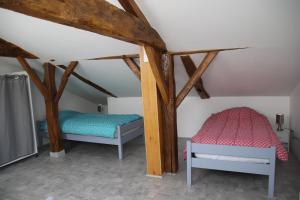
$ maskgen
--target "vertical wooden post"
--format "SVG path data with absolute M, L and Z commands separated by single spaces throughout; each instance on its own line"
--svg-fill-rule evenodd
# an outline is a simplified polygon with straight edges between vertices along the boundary
M 164 142 L 170 144 L 165 146 L 168 147 L 168 151 L 166 152 L 166 156 L 168 156 L 169 164 L 165 166 L 165 172 L 176 173 L 178 169 L 178 144 L 177 127 L 177 123 L 176 102 L 176 89 L 174 71 L 174 59 L 172 55 L 168 55 L 168 70 L 167 77 L 168 85 L 169 101 L 167 106 L 165 115 L 166 119 L 166 124 L 165 137 Z
M 45 98 L 46 112 L 46 117 L 47 119 L 50 144 L 50 151 L 53 152 L 59 152 L 63 150 L 63 145 L 60 130 L 58 118 L 58 101 L 55 101 L 55 99 L 57 92 L 55 80 L 55 71 L 56 67 L 49 63 L 45 63 L 44 66 L 45 73 L 44 76 L 44 83 L 48 89 L 48 98 Z
M 146 151 L 147 171 L 147 175 L 161 176 L 164 170 L 163 157 L 162 134 L 163 136 L 162 111 L 162 102 L 157 86 L 155 78 L 151 69 L 150 63 L 145 52 L 144 48 L 141 48 L 140 55 L 141 84 L 142 90 L 143 103 L 144 113 L 144 123 L 145 135 Z

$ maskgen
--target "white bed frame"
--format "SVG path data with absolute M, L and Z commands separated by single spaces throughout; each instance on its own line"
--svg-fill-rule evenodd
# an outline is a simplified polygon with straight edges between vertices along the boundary
M 267 175 L 269 179 L 268 192 L 268 197 L 269 199 L 273 198 L 275 178 L 275 173 L 276 151 L 275 147 L 265 148 L 246 147 L 240 146 L 217 145 L 211 144 L 206 144 L 192 143 L 191 141 L 187 141 L 186 150 L 187 148 L 187 185 L 191 188 L 192 180 L 192 168 L 200 168 L 218 170 L 247 173 L 263 175 Z M 267 163 L 256 163 L 235 161 L 223 160 L 217 160 L 206 158 L 197 158 L 193 155 L 197 153 L 198 154 L 206 154 L 228 156 L 247 158 L 267 159 L 270 161 Z

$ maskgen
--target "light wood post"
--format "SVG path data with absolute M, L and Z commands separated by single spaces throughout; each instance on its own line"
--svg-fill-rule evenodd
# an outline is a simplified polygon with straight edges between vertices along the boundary
M 151 69 L 150 63 L 145 53 L 144 48 L 141 48 L 140 55 L 141 79 L 142 95 L 143 99 L 144 121 L 146 151 L 147 171 L 147 175 L 161 176 L 164 170 L 163 167 L 163 162 L 162 137 L 163 131 L 162 116 L 162 101 L 157 87 L 156 80 L 153 73 Z

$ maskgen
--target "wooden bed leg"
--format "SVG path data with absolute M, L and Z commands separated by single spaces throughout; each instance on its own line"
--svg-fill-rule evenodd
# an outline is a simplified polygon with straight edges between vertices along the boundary
M 118 154 L 119 160 L 122 160 L 123 158 L 123 146 L 121 133 L 120 128 L 120 126 L 118 126 L 117 129 L 118 145 Z
M 187 161 L 186 159 L 187 165 L 187 186 L 190 187 L 191 187 L 192 179 L 191 180 L 192 176 L 191 178 L 192 173 L 191 158 L 191 141 L 187 141 L 186 145 L 186 149 Z
M 268 191 L 268 199 L 272 199 L 274 195 L 274 191 L 275 179 L 275 168 L 276 156 L 276 152 L 275 147 L 271 147 L 273 148 L 273 153 L 270 159 L 270 172 L 269 176 Z

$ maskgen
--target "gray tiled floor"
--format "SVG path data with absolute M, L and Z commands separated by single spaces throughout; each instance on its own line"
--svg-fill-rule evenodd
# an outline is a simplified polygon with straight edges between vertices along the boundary
M 146 177 L 145 174 L 145 157 L 143 139 L 140 138 L 125 145 L 125 157 L 123 161 L 117 160 L 117 151 L 116 147 L 105 145 L 82 143 L 71 143 L 67 145 L 69 150 L 67 156 L 63 159 L 50 159 L 46 150 L 42 151 L 38 158 L 31 158 L 0 170 L 0 200 L 44 200 L 52 196 L 54 200 L 121 200 L 168 199 L 175 200 L 180 199 L 233 200 L 253 200 L 266 199 L 267 189 L 267 177 L 248 174 L 233 173 L 218 171 L 195 169 L 193 172 L 193 186 L 190 190 L 186 188 L 185 175 L 185 164 L 182 158 L 182 151 L 184 140 L 180 139 L 180 171 L 175 175 L 165 175 L 163 179 Z M 293 155 L 290 155 L 290 159 L 288 163 L 277 162 L 276 177 L 275 199 L 282 200 L 298 200 L 298 193 L 300 190 L 300 165 Z

